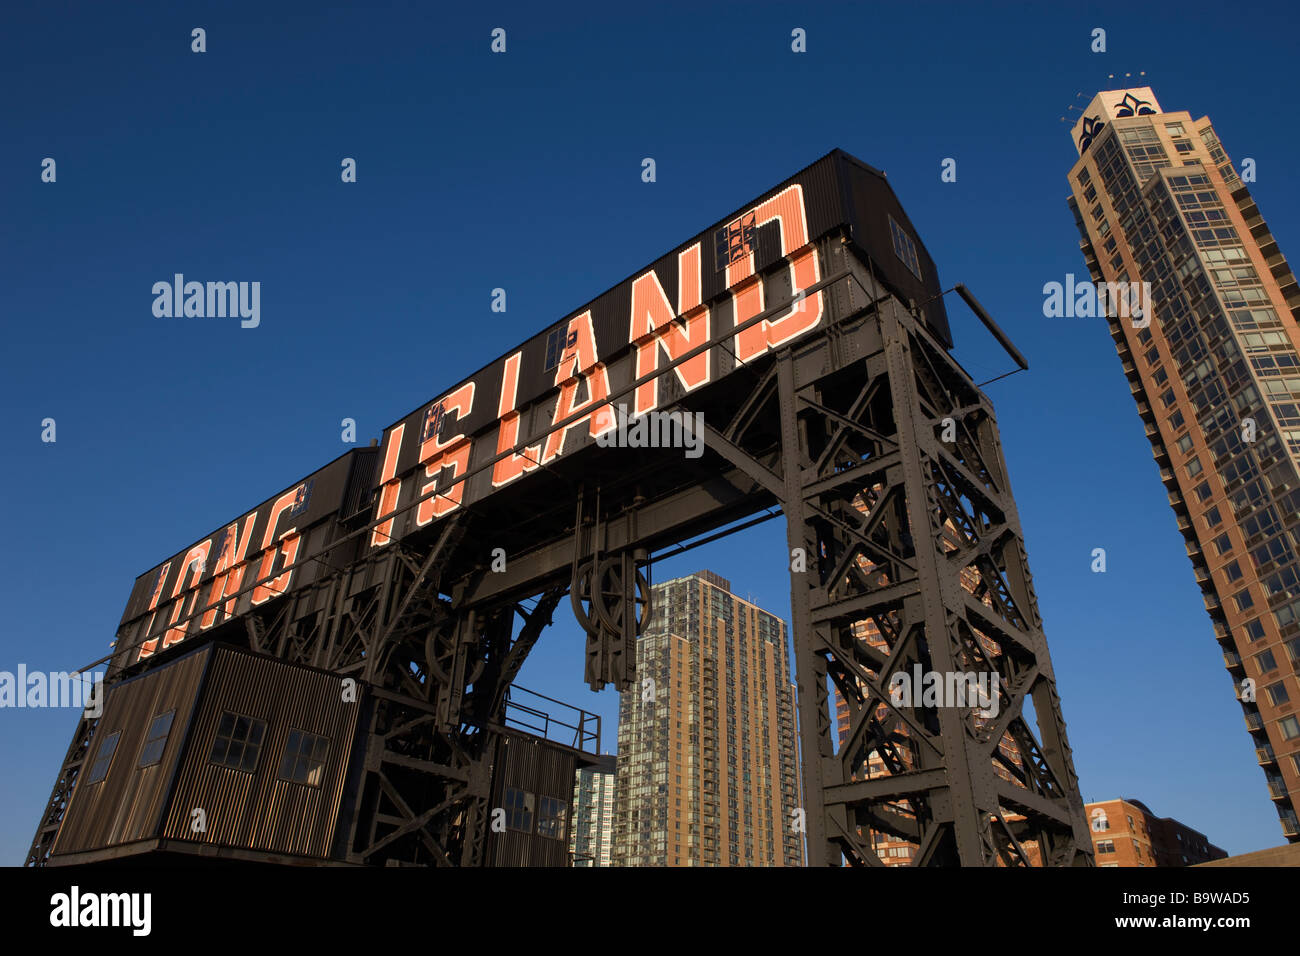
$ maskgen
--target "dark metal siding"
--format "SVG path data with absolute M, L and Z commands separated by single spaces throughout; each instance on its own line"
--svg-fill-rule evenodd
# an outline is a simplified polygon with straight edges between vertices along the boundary
M 847 213 L 851 223 L 853 243 L 870 259 L 877 276 L 905 301 L 910 299 L 923 308 L 927 324 L 945 347 L 952 347 L 951 332 L 943 300 L 940 296 L 942 289 L 936 266 L 884 175 L 847 154 L 840 153 Z M 922 275 L 919 279 L 905 266 L 895 253 L 888 223 L 891 216 L 914 241 Z
M 360 703 L 343 703 L 342 680 L 335 676 L 219 646 L 205 689 L 162 834 L 170 839 L 324 858 L 328 858 L 338 821 L 339 809 Z M 268 722 L 255 773 L 245 773 L 208 762 L 221 714 L 226 710 Z M 323 780 L 318 788 L 278 779 L 280 763 L 291 728 L 325 736 L 330 742 Z M 206 833 L 192 833 L 192 813 L 200 807 L 206 816 Z
M 202 648 L 152 672 L 105 688 L 104 709 L 82 777 L 75 788 L 51 855 L 67 854 L 126 844 L 156 836 L 173 775 L 181 755 L 188 726 L 211 649 Z M 172 709 L 176 711 L 160 764 L 142 768 L 137 766 L 144 740 L 153 717 Z M 122 731 L 106 778 L 97 784 L 84 783 L 105 738 L 115 731 Z
M 340 512 L 340 518 L 346 520 L 361 511 L 369 511 L 375 478 L 379 463 L 379 447 L 358 449 L 354 454 L 352 467 L 343 505 Z
M 570 865 L 568 852 L 576 762 L 576 753 L 531 735 L 514 732 L 503 736 L 499 744 L 493 782 L 493 808 L 504 807 L 504 791 L 509 786 L 533 793 L 538 798 L 534 809 L 533 834 L 510 829 L 489 835 L 489 858 L 493 866 L 528 866 L 551 867 Z M 560 840 L 536 834 L 537 813 L 542 796 L 560 799 L 566 808 L 564 833 Z

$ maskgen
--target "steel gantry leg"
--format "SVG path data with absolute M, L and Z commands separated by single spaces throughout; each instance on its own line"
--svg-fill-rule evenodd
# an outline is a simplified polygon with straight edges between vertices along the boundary
M 791 595 L 809 865 L 881 865 L 875 846 L 881 840 L 908 842 L 914 865 L 1091 865 L 1091 846 L 991 405 L 960 367 L 919 328 L 913 316 L 894 303 L 872 312 L 851 334 L 858 357 L 835 363 L 823 353 L 786 350 L 777 358 L 775 406 L 780 419 L 782 501 L 791 553 Z M 836 750 L 828 677 L 849 720 Z M 1031 728 L 1027 701 L 1037 719 Z

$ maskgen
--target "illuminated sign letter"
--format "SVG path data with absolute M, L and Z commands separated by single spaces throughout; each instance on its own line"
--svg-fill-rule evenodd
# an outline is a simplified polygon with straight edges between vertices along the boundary
M 152 628 L 157 606 L 162 594 L 166 578 L 172 562 L 168 561 L 160 568 L 149 603 L 148 609 L 151 613 L 147 623 L 141 633 L 147 635 Z M 142 643 L 137 659 L 142 659 L 152 655 L 157 649 L 158 639 L 156 638 Z
M 378 497 L 376 518 L 381 518 L 392 514 L 396 511 L 400 490 L 400 483 L 395 477 L 405 428 L 405 424 L 398 424 L 390 432 L 385 450 L 381 474 L 381 492 Z M 390 543 L 394 520 L 390 517 L 378 524 L 372 532 L 370 540 L 370 547 L 381 547 Z
M 671 361 L 706 343 L 710 334 L 710 310 L 701 305 L 701 245 L 697 242 L 678 256 L 678 308 L 674 312 L 653 268 L 633 281 L 629 340 L 636 345 L 635 379 L 639 379 L 657 369 L 659 350 L 663 350 Z M 706 349 L 673 369 L 687 391 L 709 382 L 709 353 Z M 658 407 L 658 377 L 636 387 L 633 415 L 639 416 Z M 673 320 L 681 317 L 681 325 Z
M 193 593 L 190 604 L 191 612 L 198 597 L 198 585 L 206 568 L 206 562 L 212 543 L 210 539 L 192 547 L 184 556 L 172 594 L 174 601 L 171 622 L 174 625 L 183 613 L 185 602 L 180 596 L 188 574 Z M 189 626 L 187 622 L 186 626 L 169 628 L 163 639 L 162 645 L 164 649 L 184 639 Z
M 223 597 L 230 597 L 225 603 L 225 620 L 233 616 L 236 602 L 234 595 L 238 594 L 246 566 L 244 561 L 257 515 L 256 511 L 245 518 L 244 533 L 241 540 L 237 521 L 226 529 L 223 546 L 218 558 L 208 602 L 210 606 L 204 614 L 199 627 L 205 631 L 213 626 L 221 609 L 217 606 Z
M 516 352 L 505 360 L 498 410 L 499 425 L 497 455 L 507 455 L 494 464 L 492 478 L 493 488 L 499 487 L 538 467 L 541 453 L 541 445 L 527 446 L 520 455 L 513 451 L 519 440 L 520 414 L 516 409 L 519 374 L 522 352 Z
M 416 524 L 421 527 L 460 506 L 465 488 L 465 481 L 455 482 L 447 493 L 439 493 L 426 497 L 438 487 L 438 477 L 443 468 L 451 468 L 453 481 L 468 469 L 472 441 L 461 433 L 442 443 L 438 434 L 448 414 L 455 411 L 458 422 L 471 412 L 476 384 L 469 382 L 432 405 L 426 417 L 426 426 L 420 449 L 420 462 L 425 464 L 424 477 L 433 479 L 420 488 L 420 500 L 417 506 Z
M 259 605 L 287 591 L 293 573 L 292 566 L 296 561 L 300 538 L 294 526 L 279 535 L 279 548 L 272 546 L 276 540 L 275 531 L 283 513 L 296 504 L 304 489 L 303 485 L 287 492 L 275 501 L 269 514 L 261 551 L 262 557 L 257 579 L 258 583 L 252 594 L 252 604 Z M 277 552 L 283 555 L 285 571 L 269 583 L 265 580 L 273 573 Z
M 754 228 L 777 221 L 781 238 L 781 255 L 787 257 L 794 253 L 789 265 L 792 287 L 796 293 L 792 308 L 782 316 L 756 322 L 736 335 L 736 355 L 741 362 L 746 362 L 814 328 L 819 324 L 823 310 L 822 293 L 802 297 L 796 294 L 816 284 L 820 278 L 816 247 L 810 246 L 801 185 L 793 185 L 754 208 Z M 750 250 L 727 265 L 727 285 L 733 287 L 734 316 L 736 327 L 764 311 L 762 283 L 753 273 L 753 254 Z
M 546 463 L 562 453 L 566 436 L 570 430 L 589 422 L 590 436 L 595 437 L 618 426 L 616 416 L 607 403 L 610 390 L 608 373 L 604 365 L 597 361 L 596 345 L 591 312 L 587 311 L 569 321 L 568 338 L 573 344 L 567 345 L 556 370 L 556 383 L 561 389 L 553 420 L 553 427 L 580 410 L 590 408 L 588 413 L 562 428 L 556 428 L 547 435 L 542 463 Z M 589 394 L 585 401 L 578 401 L 579 385 L 585 385 Z

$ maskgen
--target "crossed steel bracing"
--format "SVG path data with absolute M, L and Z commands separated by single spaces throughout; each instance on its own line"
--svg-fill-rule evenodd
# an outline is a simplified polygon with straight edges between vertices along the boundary
M 71 797 L 72 791 L 92 745 L 98 718 L 88 717 L 83 714 L 79 719 L 76 730 L 55 782 L 52 792 L 37 828 L 33 843 L 24 862 L 24 866 L 42 866 L 46 864 Z
M 779 359 L 755 405 L 775 405 L 782 423 L 781 480 L 791 554 L 809 556 L 807 574 L 792 573 L 792 601 L 810 864 L 833 862 L 841 853 L 851 865 L 882 865 L 869 834 L 914 844 L 913 865 L 1090 865 L 1091 849 L 1058 696 L 991 406 L 956 363 L 893 300 L 861 328 L 870 341 L 868 355 L 829 374 L 788 354 Z M 891 677 L 913 674 L 918 663 L 923 672 L 997 675 L 998 699 L 981 708 L 891 697 Z M 847 704 L 850 726 L 837 753 L 831 735 L 827 677 Z M 734 440 L 743 443 L 744 419 L 733 423 Z M 884 768 L 873 775 L 866 769 L 873 754 Z
M 634 642 L 652 613 L 644 570 L 654 552 L 779 505 L 787 520 L 802 769 L 802 805 L 790 824 L 805 830 L 809 865 L 881 865 L 874 843 L 882 837 L 914 844 L 914 865 L 1091 865 L 1091 846 L 992 408 L 986 398 L 910 310 L 877 283 L 869 264 L 838 242 L 823 257 L 820 283 L 827 312 L 822 330 L 747 365 L 707 394 L 671 392 L 682 408 L 706 412 L 705 458 L 669 469 L 657 458 L 594 458 L 567 475 L 563 458 L 533 475 L 526 510 L 495 517 L 474 506 L 455 512 L 421 539 L 408 538 L 376 552 L 332 552 L 315 582 L 223 625 L 213 637 L 355 679 L 366 689 L 362 745 L 347 787 L 337 859 L 371 865 L 484 865 L 492 764 L 508 689 L 566 591 L 587 637 L 584 669 L 592 688 L 629 686 L 635 675 Z M 997 674 L 997 707 L 962 707 L 890 698 L 890 678 L 919 666 L 928 672 Z M 94 720 L 82 718 L 39 827 L 27 864 L 44 864 L 95 730 Z M 848 708 L 848 730 L 838 748 L 832 734 L 831 685 Z M 109 682 L 166 663 L 165 653 L 110 670 Z M 494 570 L 483 542 L 508 542 L 509 567 Z M 750 320 L 750 324 L 790 310 L 787 301 Z M 728 350 L 731 328 L 708 345 Z

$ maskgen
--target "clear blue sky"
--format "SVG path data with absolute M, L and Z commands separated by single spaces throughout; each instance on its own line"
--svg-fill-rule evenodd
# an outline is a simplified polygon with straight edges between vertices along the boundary
M 9 4 L 0 23 L 0 275 L 5 541 L 0 551 L 0 669 L 71 669 L 105 654 L 136 574 L 342 452 L 339 420 L 354 417 L 362 440 L 836 145 L 885 170 L 948 284 L 965 281 L 1028 356 L 1032 370 L 991 385 L 1085 799 L 1135 796 L 1235 853 L 1276 845 L 1283 839 L 1110 338 L 1100 320 L 1043 318 L 1042 284 L 1086 273 L 1065 199 L 1074 150 L 1060 116 L 1126 71 L 1144 70 L 1164 107 L 1211 116 L 1232 159 L 1256 158 L 1260 177 L 1252 189 L 1284 252 L 1300 256 L 1300 186 L 1295 175 L 1294 9 L 1257 3 L 1242 17 L 1220 4 L 1023 5 L 635 4 L 611 12 L 544 3 L 445 13 L 431 4 L 218 4 Z M 0 863 L 20 863 L 77 719 L 71 711 L 0 711 Z M 656 568 L 657 580 L 707 566 L 730 578 L 738 592 L 789 618 L 783 529 L 778 522 Z M 234 320 L 154 318 L 150 287 L 173 275 L 262 282 L 261 327 L 245 331 Z M 580 634 L 564 607 L 519 682 L 602 713 L 611 751 L 618 698 L 583 685 Z M 1013 367 L 958 301 L 951 304 L 958 357 L 979 381 Z M 509 52 L 490 55 L 489 32 L 505 27 Z M 340 183 L 341 158 L 357 159 L 358 183 Z M 1107 548 L 1109 572 L 1090 573 L 1092 548 Z M 508 289 L 508 313 L 489 311 L 492 288 Z M 1108 53 L 1089 52 L 1092 28 L 1107 29 Z M 190 30 L 207 29 L 207 53 L 190 53 Z M 792 28 L 807 30 L 807 54 L 789 52 Z M 57 159 L 57 183 L 40 182 L 42 158 Z M 57 419 L 57 444 L 40 442 L 43 418 Z M 659 181 L 641 183 L 640 161 L 654 157 Z M 957 183 L 940 182 L 943 158 L 957 159 Z

